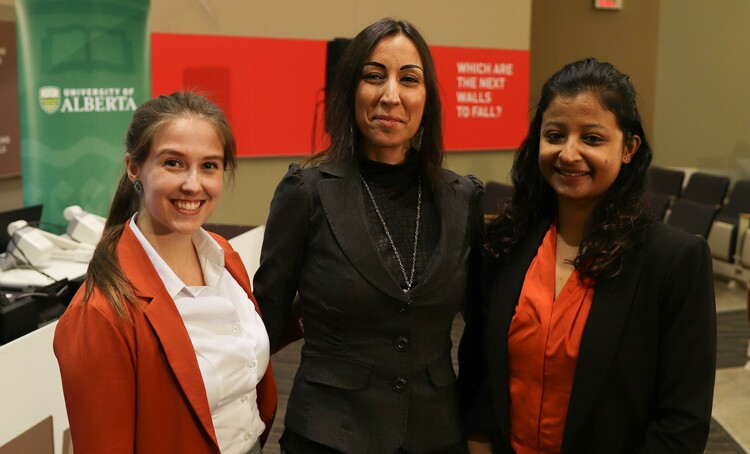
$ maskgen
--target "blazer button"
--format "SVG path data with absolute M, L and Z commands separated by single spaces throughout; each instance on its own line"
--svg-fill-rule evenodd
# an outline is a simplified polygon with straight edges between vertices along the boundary
M 410 340 L 409 338 L 404 336 L 400 336 L 394 341 L 393 345 L 395 350 L 399 352 L 403 352 L 409 349 L 410 344 Z
M 412 303 L 410 302 L 400 302 L 399 305 L 399 312 L 403 314 L 406 313 L 410 312 L 412 308 Z
M 396 378 L 392 380 L 392 387 L 393 391 L 400 393 L 406 391 L 408 388 L 408 382 L 406 378 L 400 377 L 396 377 Z

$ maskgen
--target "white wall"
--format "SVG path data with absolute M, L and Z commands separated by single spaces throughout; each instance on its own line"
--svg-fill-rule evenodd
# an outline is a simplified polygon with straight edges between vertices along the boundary
M 682 167 L 696 167 L 706 171 L 714 170 L 735 177 L 750 177 L 750 121 L 750 34 L 747 29 L 750 18 L 750 3 L 746 0 L 722 0 L 718 2 L 708 2 L 701 0 L 661 0 L 654 138 L 655 164 Z
M 54 453 L 59 454 L 63 453 L 63 434 L 68 428 L 68 421 L 62 391 L 62 386 L 57 362 L 52 349 L 52 343 L 56 322 L 48 325 L 0 347 L 0 395 L 2 399 L 2 411 L 0 411 L 0 452 L 4 445 L 48 417 L 52 416 L 54 440 Z

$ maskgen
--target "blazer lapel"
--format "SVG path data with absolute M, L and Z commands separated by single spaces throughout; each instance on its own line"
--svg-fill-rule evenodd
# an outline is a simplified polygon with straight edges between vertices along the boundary
M 168 363 L 175 375 L 180 386 L 204 429 L 213 440 L 218 451 L 218 446 L 203 381 L 191 340 L 173 300 L 167 293 L 158 274 L 151 264 L 150 259 L 127 224 L 118 247 L 118 253 L 123 270 L 136 288 L 136 297 L 148 303 L 144 311 L 144 315 L 151 325 L 164 351 Z
M 517 254 L 507 262 L 499 266 L 499 271 L 493 276 L 487 276 L 493 283 L 490 293 L 494 296 L 494 300 L 488 302 L 487 352 L 491 363 L 499 363 L 498 376 L 500 381 L 499 386 L 494 387 L 497 394 L 493 397 L 498 404 L 498 416 L 504 440 L 510 440 L 509 399 L 509 365 L 507 360 L 508 338 L 508 332 L 523 285 L 528 268 L 535 257 L 540 244 L 549 227 L 549 222 L 542 222 L 527 234 L 526 239 L 519 249 Z M 504 360 L 496 362 L 496 358 L 505 358 Z
M 247 270 L 238 252 L 234 250 L 227 240 L 216 234 L 208 232 L 219 244 L 224 252 L 224 264 L 225 268 L 241 287 L 253 303 L 256 311 L 261 316 L 259 307 L 252 291 L 252 288 Z
M 247 271 L 239 255 L 236 251 L 223 248 L 224 252 L 225 268 L 239 284 L 254 304 L 256 312 L 260 314 L 259 308 L 251 290 L 251 285 Z
M 342 250 L 357 271 L 374 286 L 394 298 L 405 301 L 410 300 L 381 261 L 373 243 L 367 225 L 366 211 L 356 161 L 338 164 L 326 163 L 321 166 L 320 171 L 333 177 L 321 179 L 318 183 L 318 189 L 323 209 L 334 236 Z
M 454 186 L 457 181 L 457 177 L 447 182 L 440 180 L 433 183 L 432 190 L 433 196 L 441 224 L 441 233 L 438 243 L 423 272 L 418 284 L 413 291 L 415 297 L 422 294 L 429 294 L 437 287 L 443 284 L 446 278 L 454 273 L 461 262 L 460 255 L 466 246 L 466 229 L 468 225 L 468 218 L 469 204 L 461 201 L 462 197 Z
M 582 429 L 585 421 L 592 408 L 616 351 L 634 296 L 645 258 L 644 254 L 636 251 L 626 256 L 627 264 L 619 276 L 596 284 L 594 298 L 582 337 L 577 364 L 564 431 L 561 452 L 569 452 L 571 444 Z

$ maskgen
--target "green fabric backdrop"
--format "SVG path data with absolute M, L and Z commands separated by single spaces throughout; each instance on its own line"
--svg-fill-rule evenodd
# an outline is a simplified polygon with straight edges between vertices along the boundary
M 112 1 L 102 0 L 16 0 L 20 109 L 22 182 L 25 205 L 44 203 L 43 220 L 53 232 L 55 225 L 64 226 L 63 209 L 74 204 L 82 206 L 84 210 L 106 216 L 115 186 L 123 170 L 124 137 L 128 123 L 136 107 L 150 97 L 150 60 L 148 22 L 149 0 Z

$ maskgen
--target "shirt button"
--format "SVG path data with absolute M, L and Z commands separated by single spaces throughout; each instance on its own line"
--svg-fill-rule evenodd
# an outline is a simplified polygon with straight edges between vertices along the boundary
M 246 441 L 250 439 L 251 437 L 249 433 L 245 433 L 244 436 L 244 438 Z
M 249 398 L 247 395 L 243 395 L 240 400 L 242 404 L 243 403 L 244 404 L 248 402 Z
M 395 350 L 399 352 L 403 352 L 409 349 L 410 344 L 410 340 L 409 338 L 404 336 L 400 336 L 394 341 L 393 346 Z
M 393 391 L 400 393 L 405 392 L 408 388 L 408 380 L 405 378 L 401 377 L 397 377 L 392 380 L 392 387 Z
M 403 302 L 403 301 L 399 303 L 399 312 L 403 314 L 409 313 L 410 312 L 412 307 L 412 303 L 410 302 Z
M 235 324 L 231 326 L 231 329 L 233 334 L 238 335 L 240 331 L 240 329 L 239 325 Z

